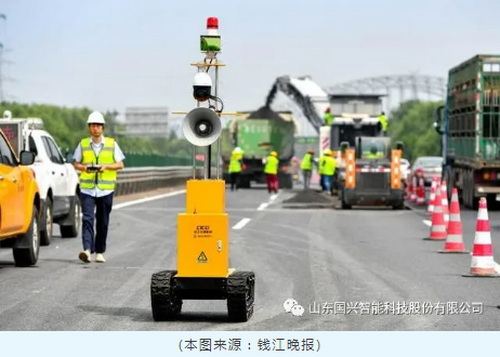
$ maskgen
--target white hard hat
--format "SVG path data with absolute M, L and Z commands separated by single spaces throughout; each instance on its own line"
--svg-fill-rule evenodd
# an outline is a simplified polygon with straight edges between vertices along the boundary
M 10 119 L 12 118 L 12 114 L 10 110 L 5 110 L 3 113 L 3 119 Z
M 234 152 L 242 152 L 242 149 L 240 147 L 236 147 L 234 150 Z
M 97 111 L 93 111 L 95 112 L 90 113 L 87 120 L 87 124 L 100 124 L 104 125 L 105 124 L 105 120 L 103 115 L 99 112 Z

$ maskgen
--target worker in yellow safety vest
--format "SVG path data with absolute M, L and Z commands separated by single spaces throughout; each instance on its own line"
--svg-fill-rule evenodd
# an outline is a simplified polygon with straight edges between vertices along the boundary
M 231 191 L 238 190 L 239 186 L 239 180 L 242 169 L 242 162 L 243 152 L 241 148 L 237 147 L 232 151 L 229 164 L 228 171 L 230 175 L 230 183 Z
M 306 190 L 310 188 L 310 183 L 313 169 L 314 161 L 314 150 L 310 148 L 304 156 L 301 162 L 301 169 L 303 174 L 304 184 L 304 189 L 307 189 Z
M 91 254 L 96 253 L 95 261 L 101 263 L 105 262 L 104 254 L 106 250 L 106 246 L 110 214 L 113 206 L 113 197 L 117 176 L 117 171 L 124 168 L 123 160 L 126 158 L 114 138 L 103 136 L 105 122 L 104 117 L 100 112 L 94 111 L 88 117 L 87 121 L 90 137 L 82 138 L 73 155 L 75 169 L 80 171 L 80 200 L 82 215 L 82 236 L 83 250 L 79 255 L 79 259 L 86 263 L 90 263 Z M 96 224 L 94 231 L 94 220 Z
M 331 126 L 333 122 L 334 118 L 332 114 L 331 115 L 331 110 L 329 107 L 325 110 L 324 115 L 324 125 L 327 126 Z
M 386 116 L 384 112 L 383 112 L 379 115 L 378 119 L 380 128 L 380 132 L 381 136 L 385 136 L 387 135 L 388 123 Z
M 269 156 L 265 160 L 264 172 L 266 175 L 266 179 L 268 191 L 270 193 L 278 193 L 278 179 L 277 177 L 279 165 L 278 153 L 276 151 L 272 151 Z
M 332 192 L 332 182 L 336 169 L 337 163 L 335 159 L 332 155 L 332 151 L 330 149 L 326 149 L 323 154 L 319 161 L 319 171 L 322 179 L 324 192 L 331 194 Z
M 365 158 L 368 159 L 375 159 L 382 158 L 383 156 L 383 152 L 379 151 L 376 145 L 372 145 L 369 152 L 364 155 Z

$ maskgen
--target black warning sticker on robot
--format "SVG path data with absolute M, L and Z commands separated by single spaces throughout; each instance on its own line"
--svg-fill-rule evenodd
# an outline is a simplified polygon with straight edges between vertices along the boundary
M 197 260 L 198 260 L 199 263 L 206 263 L 208 260 L 206 254 L 202 251 L 199 255 Z
M 211 238 L 213 233 L 213 232 L 210 226 L 208 225 L 197 225 L 193 233 L 193 237 L 196 238 Z

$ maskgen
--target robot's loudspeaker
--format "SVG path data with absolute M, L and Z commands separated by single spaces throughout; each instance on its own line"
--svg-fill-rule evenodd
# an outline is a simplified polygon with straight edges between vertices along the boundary
M 183 123 L 183 133 L 186 139 L 192 144 L 196 146 L 208 146 L 215 142 L 219 137 L 222 130 L 221 121 L 218 115 L 213 110 L 203 107 L 192 109 L 185 117 Z

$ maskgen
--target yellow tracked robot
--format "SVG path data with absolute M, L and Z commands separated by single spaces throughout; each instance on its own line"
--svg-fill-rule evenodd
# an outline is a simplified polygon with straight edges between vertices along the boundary
M 219 63 L 216 56 L 220 49 L 220 37 L 217 32 L 219 21 L 215 18 L 207 18 L 208 36 L 201 36 L 200 46 L 205 55 L 204 62 L 191 64 L 197 67 L 198 72 L 195 76 L 193 87 L 193 95 L 197 101 L 197 107 L 189 112 L 183 120 L 183 134 L 193 146 L 193 178 L 186 182 L 186 212 L 177 216 L 177 269 L 161 271 L 152 275 L 150 288 L 151 296 L 152 314 L 155 321 L 173 320 L 180 314 L 183 300 L 227 299 L 229 321 L 246 322 L 253 314 L 255 276 L 253 272 L 236 270 L 229 267 L 229 218 L 225 210 L 225 181 L 219 179 L 221 170 L 218 163 L 217 179 L 211 179 L 211 145 L 217 142 L 218 154 L 220 153 L 220 143 L 221 125 L 220 116 L 223 110 L 218 110 L 218 105 L 223 102 L 217 96 L 218 71 L 223 64 Z M 196 147 L 206 147 L 206 152 L 203 179 L 196 179 Z M 208 72 L 214 68 L 215 76 L 214 96 L 211 95 L 212 79 Z M 203 102 L 208 103 L 208 107 L 200 107 Z M 207 41 L 213 45 L 206 49 Z

